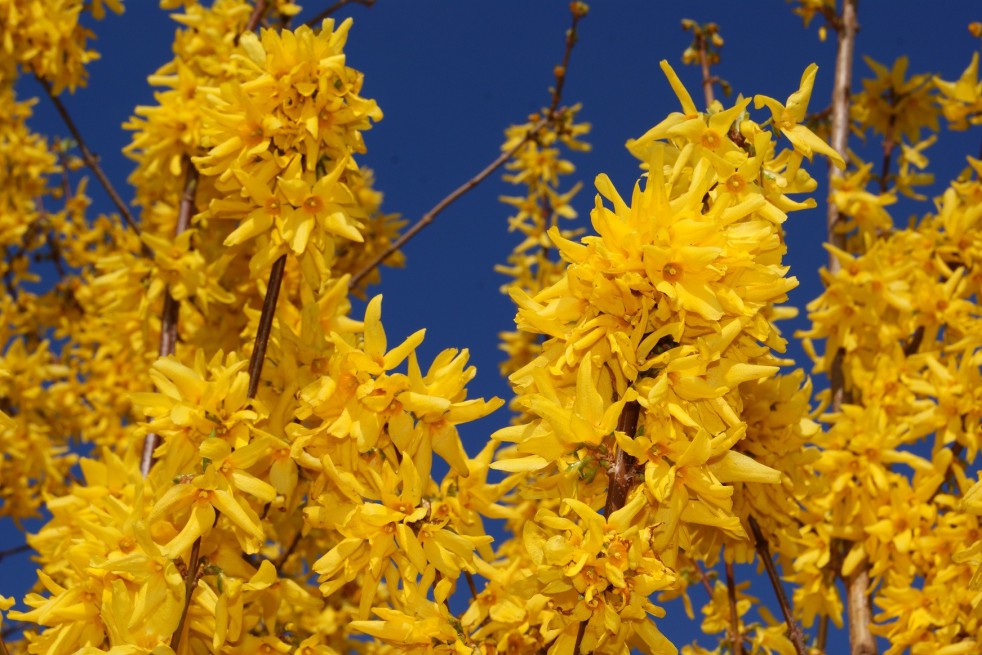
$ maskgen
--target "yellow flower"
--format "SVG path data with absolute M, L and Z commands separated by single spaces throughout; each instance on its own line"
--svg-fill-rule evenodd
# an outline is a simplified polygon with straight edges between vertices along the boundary
M 757 108 L 766 106 L 771 112 L 774 126 L 791 141 L 796 151 L 810 160 L 816 152 L 824 155 L 841 168 L 845 168 L 845 162 L 841 154 L 837 152 L 805 126 L 801 123 L 805 120 L 818 65 L 810 64 L 802 75 L 799 90 L 789 96 L 785 104 L 767 96 L 760 95 L 754 96 L 754 103 Z
M 950 82 L 935 78 L 934 83 L 942 95 L 940 99 L 941 107 L 951 129 L 964 130 L 970 125 L 982 124 L 982 83 L 979 79 L 978 73 L 979 67 L 979 53 L 975 52 L 969 65 L 958 80 Z

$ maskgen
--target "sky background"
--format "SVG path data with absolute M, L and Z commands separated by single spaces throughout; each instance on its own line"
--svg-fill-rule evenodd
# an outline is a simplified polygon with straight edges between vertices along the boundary
M 355 17 L 346 50 L 349 65 L 365 73 L 363 95 L 377 100 L 386 117 L 365 135 L 368 152 L 360 161 L 376 172 L 377 188 L 385 193 L 384 210 L 415 220 L 499 154 L 504 128 L 549 103 L 553 67 L 560 62 L 569 16 L 567 0 L 471 0 L 464 2 L 379 0 L 372 9 L 351 4 L 336 15 Z M 818 17 L 808 31 L 785 1 L 724 2 L 707 0 L 677 2 L 596 0 L 581 25 L 568 73 L 564 103 L 582 102 L 581 119 L 594 125 L 586 139 L 594 150 L 571 156 L 584 188 L 573 203 L 585 221 L 593 204 L 592 180 L 600 171 L 608 174 L 622 195 L 628 195 L 639 174 L 637 161 L 624 149 L 625 140 L 639 136 L 679 105 L 657 64 L 665 58 L 675 67 L 699 107 L 702 103 L 698 69 L 680 64 L 681 53 L 692 39 L 680 27 L 681 18 L 718 22 L 725 44 L 717 73 L 743 95 L 765 94 L 783 100 L 797 88 L 802 71 L 813 61 L 820 67 L 809 111 L 819 111 L 829 104 L 835 53 L 834 34 L 824 44 L 817 36 Z M 423 365 L 445 347 L 469 348 L 478 371 L 470 395 L 509 397 L 508 387 L 498 374 L 498 333 L 513 326 L 514 306 L 498 291 L 505 278 L 492 270 L 505 260 L 518 237 L 505 231 L 509 209 L 496 199 L 517 189 L 494 176 L 447 210 L 406 248 L 407 268 L 383 271 L 383 321 L 392 344 L 423 326 L 428 330 L 419 358 Z M 132 167 L 120 151 L 129 138 L 121 126 L 136 105 L 153 102 L 145 77 L 171 58 L 170 45 L 176 26 L 151 0 L 129 0 L 124 16 L 112 15 L 93 25 L 102 59 L 90 65 L 90 86 L 63 100 L 124 198 L 133 196 L 125 181 Z M 979 43 L 965 28 L 970 21 L 982 19 L 978 0 L 950 0 L 930 4 L 900 0 L 860 3 L 857 53 L 889 65 L 903 53 L 910 57 L 910 72 L 936 72 L 949 81 L 959 77 Z M 789 301 L 800 308 L 821 292 L 817 269 L 826 262 L 824 200 L 818 195 L 819 208 L 793 214 L 787 222 L 790 272 L 802 282 Z M 944 136 L 928 153 L 940 190 L 965 164 L 965 156 L 979 153 L 980 129 Z M 0 594 L 21 596 L 35 576 L 27 555 L 0 561 Z M 658 626 L 679 646 L 699 636 L 699 629 L 674 604 Z M 465 431 L 465 443 L 470 453 L 509 417 L 504 409 Z M 68 133 L 48 103 L 40 101 L 32 125 L 36 131 L 59 137 Z M 0 522 L 0 550 L 20 544 L 23 537 L 7 522 Z M 898 204 L 893 213 L 897 223 L 930 210 L 929 205 Z M 89 184 L 95 211 L 113 211 L 94 180 Z M 826 162 L 817 159 L 809 168 L 824 190 Z M 773 597 L 766 580 L 756 578 L 751 591 L 761 598 Z M 20 98 L 40 94 L 34 82 L 23 80 L 18 87 Z M 330 3 L 310 1 L 300 19 L 306 19 Z M 855 90 L 869 70 L 857 56 Z M 811 368 L 794 342 L 789 350 L 802 367 Z M 804 325 L 800 319 L 785 325 L 786 335 Z M 696 589 L 693 599 L 697 607 L 705 600 Z

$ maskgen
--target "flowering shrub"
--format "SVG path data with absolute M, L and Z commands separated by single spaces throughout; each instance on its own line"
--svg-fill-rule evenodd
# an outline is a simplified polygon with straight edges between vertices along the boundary
M 975 158 L 921 219 L 900 230 L 887 209 L 902 195 L 920 201 L 935 132 L 982 124 L 977 52 L 959 81 L 868 61 L 872 76 L 849 101 L 837 69 L 838 111 L 809 113 L 818 66 L 809 65 L 784 101 L 761 95 L 714 98 L 723 41 L 716 24 L 683 23 L 694 39 L 682 59 L 703 69 L 704 111 L 668 63 L 660 67 L 680 107 L 626 144 L 641 168 L 634 185 L 599 174 L 588 229 L 565 228 L 581 185 L 566 186 L 569 152 L 587 150 L 590 128 L 562 98 L 566 71 L 587 6 L 576 1 L 550 105 L 506 130 L 501 156 L 473 184 L 503 165 L 517 195 L 502 198 L 520 242 L 499 268 L 516 308 L 515 331 L 501 335 L 514 419 L 470 455 L 457 430 L 506 404 L 467 394 L 476 372 L 466 350 L 449 349 L 421 362 L 424 328 L 392 344 L 383 325 L 379 265 L 402 266 L 401 245 L 467 189 L 458 189 L 414 227 L 382 209 L 362 135 L 383 117 L 345 53 L 352 20 L 291 24 L 301 8 L 286 0 L 161 1 L 178 23 L 171 61 L 150 76 L 156 104 L 137 107 L 128 123 L 136 217 L 114 192 L 118 215 L 91 217 L 83 165 L 112 190 L 83 140 L 52 143 L 28 128 L 33 101 L 16 100 L 14 82 L 32 74 L 61 111 L 60 93 L 85 85 L 91 35 L 78 20 L 124 10 L 118 2 L 0 0 L 0 237 L 4 246 L 0 374 L 0 514 L 18 522 L 45 511 L 45 524 L 26 538 L 37 565 L 37 585 L 20 603 L 0 595 L 4 652 L 96 655 L 215 653 L 677 653 L 662 629 L 673 598 L 693 617 L 691 586 L 705 587 L 703 632 L 719 635 L 717 647 L 684 646 L 684 653 L 823 653 L 829 620 L 841 626 L 846 604 L 854 652 L 869 652 L 883 636 L 891 653 L 974 653 L 982 643 L 982 483 L 975 480 L 982 414 L 979 301 L 982 285 L 982 162 Z M 831 262 L 800 338 L 829 387 L 819 392 L 785 354 L 787 342 L 775 322 L 793 315 L 784 223 L 829 195 Z M 755 561 L 768 571 L 784 615 L 780 622 L 734 577 L 733 564 Z M 805 24 L 820 15 L 845 43 L 855 35 L 855 3 L 799 2 Z M 847 131 L 883 140 L 881 173 L 842 141 Z M 817 154 L 836 170 L 823 191 L 810 172 Z M 39 259 L 49 260 L 59 277 L 38 292 Z M 368 299 L 363 312 L 353 311 L 351 295 Z M 785 597 L 777 564 L 794 591 Z M 72 440 L 93 445 L 81 458 Z

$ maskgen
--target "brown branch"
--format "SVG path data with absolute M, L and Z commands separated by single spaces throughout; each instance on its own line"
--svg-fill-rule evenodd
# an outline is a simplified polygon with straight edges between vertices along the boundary
M 184 572 L 185 586 L 185 602 L 176 631 L 172 635 L 170 646 L 176 654 L 179 648 L 194 590 L 199 580 L 198 571 L 200 562 L 199 556 L 201 541 L 201 537 L 199 537 L 193 542 L 188 564 Z
M 439 202 L 399 238 L 352 277 L 349 282 L 349 289 L 353 289 L 360 281 L 389 257 L 401 249 L 419 232 L 434 221 L 439 214 L 459 198 L 475 187 L 504 164 L 523 146 L 530 140 L 537 137 L 540 130 L 548 123 L 556 120 L 556 112 L 560 102 L 573 46 L 577 41 L 577 27 L 579 22 L 588 12 L 587 6 L 581 2 L 572 2 L 570 6 L 572 17 L 572 24 L 566 34 L 565 47 L 562 64 L 555 69 L 556 84 L 552 91 L 550 106 L 545 116 L 536 122 L 523 139 L 511 148 L 500 155 L 479 173 L 460 186 Z M 341 6 L 353 0 L 342 0 L 337 4 Z
M 850 118 L 849 114 L 855 43 L 856 34 L 858 30 L 857 13 L 858 0 L 844 0 L 840 19 L 837 24 L 838 44 L 832 102 L 831 147 L 846 158 L 848 150 L 848 139 Z M 828 242 L 842 249 L 845 244 L 845 235 L 837 232 L 840 215 L 838 208 L 830 198 L 828 202 L 827 217 Z M 830 160 L 829 165 L 830 189 L 832 179 L 841 177 L 842 173 Z M 830 254 L 829 267 L 830 272 L 835 273 L 840 266 L 836 257 Z
M 636 481 L 636 476 L 634 472 L 636 462 L 635 458 L 617 447 L 611 474 L 608 479 L 608 492 L 604 510 L 605 517 L 609 519 L 612 513 L 622 508 L 626 502 L 628 493 Z M 635 436 L 640 415 L 640 404 L 636 401 L 632 401 L 625 404 L 618 420 L 616 430 L 624 433 L 632 440 Z
M 508 150 L 504 152 L 491 163 L 476 175 L 456 189 L 439 202 L 386 249 L 372 260 L 349 280 L 349 289 L 354 288 L 361 280 L 375 269 L 386 259 L 402 248 L 419 232 L 434 221 L 436 217 L 450 205 L 493 173 L 505 163 L 527 142 L 534 137 L 546 123 L 547 119 L 543 118 L 531 128 L 525 138 Z
M 561 99 L 572 50 L 577 41 L 577 30 L 579 21 L 587 15 L 588 9 L 587 4 L 580 2 L 572 2 L 570 6 L 572 17 L 572 24 L 566 33 L 565 48 L 562 63 L 554 69 L 556 84 L 552 91 L 552 97 L 547 115 L 549 119 L 553 120 Z
M 249 375 L 249 383 L 247 397 L 251 399 L 256 397 L 257 392 L 271 330 L 286 261 L 286 254 L 279 257 L 274 263 L 271 270 L 265 296 L 254 346 L 248 369 Z
M 580 655 L 580 650 L 585 633 L 586 628 L 589 620 L 583 620 L 579 624 L 574 644 L 573 655 Z
M 278 572 L 284 566 L 286 562 L 295 550 L 301 539 L 302 535 L 302 528 L 297 530 L 297 532 L 290 544 L 274 563 L 274 565 Z
M 258 26 L 267 8 L 267 4 L 266 0 L 257 0 L 249 19 L 243 30 L 243 33 L 253 32 Z
M 27 543 L 11 548 L 3 550 L 0 550 L 0 561 L 9 556 L 15 555 L 31 550 L 31 546 Z
M 19 632 L 22 633 L 31 625 L 37 625 L 22 621 L 5 621 L 3 629 L 0 632 L 0 637 L 6 639 Z
M 377 0 L 340 0 L 324 9 L 318 14 L 304 23 L 306 25 L 310 27 L 317 27 L 326 18 L 345 6 L 352 3 L 362 5 L 366 7 L 370 7 L 374 5 Z
M 120 213 L 125 223 L 139 236 L 140 230 L 127 206 L 117 192 L 99 164 L 98 159 L 90 150 L 66 108 L 58 96 L 53 93 L 50 83 L 42 78 L 36 78 L 50 99 L 75 140 L 86 164 L 92 171 Z M 149 249 L 144 245 L 145 252 L 149 255 Z
M 735 579 L 732 562 L 727 560 L 724 562 L 730 612 L 730 635 L 732 647 L 734 655 L 743 655 L 743 651 L 742 636 L 739 625 L 739 617 L 737 605 L 736 588 Z
M 828 614 L 820 616 L 819 621 L 816 645 L 819 651 L 824 654 L 825 653 L 828 635 L 829 619 Z
M 907 343 L 903 347 L 904 356 L 910 356 L 917 353 L 924 337 L 925 331 L 924 326 L 922 325 L 917 327 Z
M 466 581 L 473 599 L 477 601 L 478 594 L 475 582 L 472 574 L 468 571 L 464 571 Z
M 175 353 L 176 348 L 179 304 L 173 297 L 168 287 L 165 292 L 161 321 L 161 331 L 159 349 L 159 357 L 166 357 Z M 198 180 L 198 173 L 186 156 L 185 161 L 185 184 L 179 207 L 179 211 L 175 231 L 175 239 L 185 232 L 189 227 L 192 214 L 194 210 L 194 201 Z M 154 462 L 153 454 L 160 442 L 160 436 L 152 432 L 147 434 L 144 440 L 140 466 L 143 477 L 147 476 Z
M 754 545 L 759 558 L 764 565 L 771 583 L 774 589 L 786 623 L 789 636 L 795 648 L 797 655 L 805 655 L 806 651 L 804 645 L 803 635 L 800 627 L 794 619 L 792 605 L 788 598 L 770 553 L 768 543 L 762 533 L 756 520 L 751 516 L 748 520 L 754 539 Z
M 611 514 L 624 506 L 628 494 L 636 479 L 634 472 L 636 459 L 617 446 L 613 464 L 608 475 L 608 488 L 604 511 L 605 518 L 609 519 Z M 631 439 L 635 438 L 640 414 L 640 404 L 636 401 L 632 401 L 625 404 L 618 419 L 616 430 L 624 433 Z M 580 655 L 580 647 L 589 618 L 580 622 L 576 640 L 573 651 L 573 655 Z
M 0 636 L 0 655 L 10 655 L 8 649 L 2 636 L 1 634 Z
M 710 584 L 709 585 L 708 575 L 706 571 L 702 569 L 701 565 L 697 561 L 693 561 L 693 563 L 700 576 L 699 580 L 702 584 L 709 598 L 712 599 L 713 595 L 713 590 Z
M 887 192 L 889 173 L 891 168 L 892 158 L 896 145 L 894 137 L 894 126 L 896 118 L 895 114 L 891 114 L 888 125 L 887 131 L 882 144 L 883 154 L 879 179 L 879 189 L 881 195 Z M 891 91 L 891 100 L 893 99 L 893 95 Z

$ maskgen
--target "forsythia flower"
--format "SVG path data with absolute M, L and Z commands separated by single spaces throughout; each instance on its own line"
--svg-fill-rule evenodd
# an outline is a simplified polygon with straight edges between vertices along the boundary
M 539 355 L 509 377 L 529 420 L 495 433 L 496 440 L 513 443 L 492 466 L 527 480 L 543 507 L 512 523 L 522 542 L 502 544 L 500 575 L 486 574 L 497 589 L 519 565 L 530 579 L 524 598 L 546 595 L 564 618 L 539 615 L 538 640 L 524 642 L 529 649 L 552 643 L 564 649 L 581 640 L 585 652 L 619 652 L 627 643 L 655 653 L 675 651 L 650 621 L 664 610 L 636 597 L 679 586 L 675 566 L 682 550 L 710 559 L 721 542 L 747 539 L 733 502 L 735 483 L 776 485 L 783 475 L 760 460 L 791 467 L 807 462 L 768 454 L 764 431 L 754 432 L 761 446 L 749 442 L 741 392 L 774 375 L 780 362 L 770 352 L 785 345 L 770 321 L 774 307 L 796 283 L 781 263 L 784 247 L 779 227 L 787 212 L 809 206 L 786 196 L 815 186 L 800 167 L 801 159 L 820 151 L 842 159 L 796 121 L 803 118 L 815 71 L 810 66 L 787 107 L 763 98 L 796 151 L 777 154 L 773 138 L 747 117 L 748 100 L 701 115 L 670 66 L 661 64 L 684 108 L 627 145 L 648 170 L 628 202 L 604 175 L 597 177 L 598 198 L 590 219 L 596 234 L 574 243 L 554 227 L 547 233 L 568 265 L 562 278 L 534 294 L 513 288 L 519 329 L 546 336 Z M 464 618 L 493 621 L 480 631 L 508 639 L 512 623 L 475 609 L 483 603 L 480 596 Z M 799 401 L 786 417 L 788 430 L 798 430 L 804 403 Z M 800 473 L 785 478 L 790 487 Z M 760 494 L 761 509 L 771 504 Z

